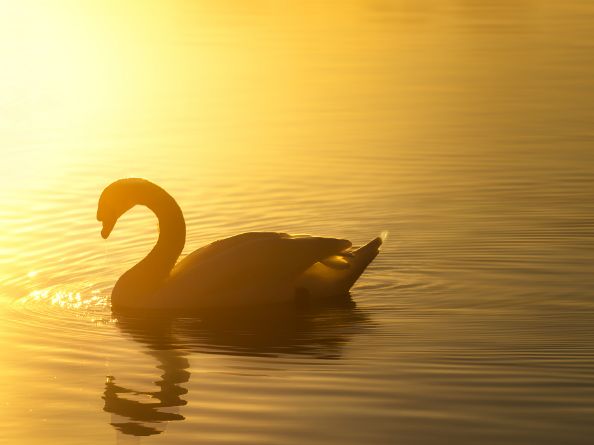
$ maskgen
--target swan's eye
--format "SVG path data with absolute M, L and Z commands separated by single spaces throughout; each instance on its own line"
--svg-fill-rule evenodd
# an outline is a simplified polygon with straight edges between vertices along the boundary
M 113 228 L 117 220 L 117 219 L 110 214 L 111 212 L 104 206 L 99 205 L 97 212 L 97 220 L 102 223 L 102 227 L 101 234 L 104 239 L 108 238 Z

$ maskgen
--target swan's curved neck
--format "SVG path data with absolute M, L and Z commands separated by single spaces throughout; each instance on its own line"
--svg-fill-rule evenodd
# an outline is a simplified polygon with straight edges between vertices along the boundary
M 146 295 L 155 290 L 169 275 L 184 247 L 186 235 L 186 228 L 183 214 L 178 204 L 169 194 L 159 187 L 147 182 L 144 186 L 133 191 L 134 202 L 138 205 L 144 205 L 154 212 L 158 219 L 159 225 L 159 237 L 156 244 L 146 257 L 120 277 L 114 289 L 112 297 L 129 299 Z
M 175 264 L 185 245 L 186 232 L 186 228 L 183 214 L 179 206 L 171 196 L 161 189 L 161 193 L 150 196 L 144 204 L 156 214 L 159 224 L 159 237 L 157 243 L 148 255 L 139 264 L 149 267 L 155 265 L 160 267 L 163 271 L 169 273 Z

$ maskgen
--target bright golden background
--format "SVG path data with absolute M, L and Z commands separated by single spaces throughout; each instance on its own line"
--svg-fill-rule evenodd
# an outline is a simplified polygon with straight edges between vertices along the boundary
M 593 303 L 594 225 L 594 5 L 589 1 L 294 1 L 0 1 L 0 394 L 0 443 L 107 443 L 134 439 L 131 434 L 152 433 L 142 443 L 419 443 L 548 443 L 585 443 L 592 436 L 594 335 Z M 114 320 L 108 305 L 111 287 L 119 275 L 147 253 L 156 236 L 156 220 L 144 209 L 135 209 L 119 223 L 108 243 L 101 239 L 95 213 L 98 194 L 110 181 L 127 176 L 142 176 L 161 184 L 179 201 L 188 222 L 187 252 L 218 238 L 249 230 L 273 230 L 347 237 L 359 244 L 388 229 L 390 240 L 352 293 L 357 306 L 248 322 L 241 320 L 214 326 L 199 320 L 178 320 L 160 330 Z M 137 402 L 137 417 L 112 412 L 109 378 L 136 393 L 117 393 Z M 162 423 L 145 414 L 170 410 L 186 418 Z M 165 405 L 142 410 L 151 401 Z

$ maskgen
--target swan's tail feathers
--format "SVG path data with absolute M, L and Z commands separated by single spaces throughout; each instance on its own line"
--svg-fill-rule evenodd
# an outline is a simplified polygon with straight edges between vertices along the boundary
M 385 231 L 381 236 L 374 239 L 367 244 L 355 250 L 351 251 L 352 258 L 350 262 L 351 263 L 350 272 L 345 280 L 346 290 L 350 289 L 372 261 L 378 255 L 380 247 L 388 234 Z M 384 236 L 385 232 L 386 236 Z

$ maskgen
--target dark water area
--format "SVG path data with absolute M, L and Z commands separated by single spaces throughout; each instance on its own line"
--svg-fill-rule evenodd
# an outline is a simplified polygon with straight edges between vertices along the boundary
M 282 7 L 262 2 L 128 2 L 122 7 L 93 1 L 76 6 L 59 1 L 51 8 L 35 2 L 10 7 L 0 22 L 0 49 L 9 63 L 0 80 L 0 399 L 0 443 L 20 443 L 430 444 L 588 444 L 594 431 L 594 30 L 594 4 L 566 1 L 291 2 Z M 243 232 L 264 230 L 344 237 L 359 245 L 388 230 L 382 251 L 351 291 L 351 300 L 322 305 L 147 316 L 112 312 L 109 297 L 116 279 L 147 253 L 157 238 L 156 218 L 146 209 L 136 208 L 120 220 L 109 241 L 102 240 L 95 214 L 100 191 L 116 178 L 147 177 L 172 193 L 184 211 L 188 233 L 184 254 L 212 241 Z

